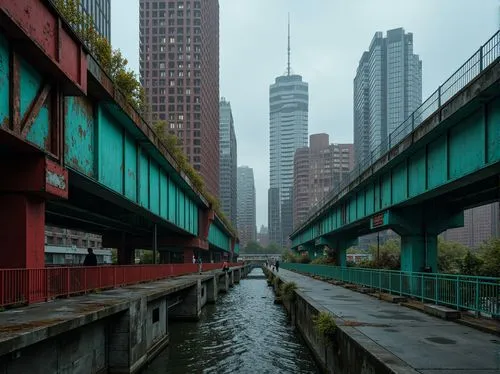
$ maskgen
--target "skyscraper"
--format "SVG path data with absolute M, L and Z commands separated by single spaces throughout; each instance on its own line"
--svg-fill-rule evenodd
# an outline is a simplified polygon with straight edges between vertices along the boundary
M 446 240 L 460 243 L 471 248 L 477 248 L 484 242 L 489 240 L 492 238 L 500 238 L 500 203 L 497 202 L 488 204 L 465 210 L 464 213 L 464 225 L 463 227 L 446 230 L 441 236 Z
M 253 169 L 247 166 L 240 166 L 237 170 L 237 184 L 238 188 L 237 197 L 237 223 L 240 242 L 240 247 L 245 248 L 249 241 L 256 241 L 256 200 L 254 178 Z
M 297 149 L 294 159 L 293 223 L 294 221 L 294 228 L 306 218 L 311 207 L 322 200 L 327 194 L 338 186 L 343 179 L 347 176 L 354 166 L 354 157 L 353 144 L 329 144 L 329 138 L 328 134 L 314 134 L 310 136 L 310 147 L 306 147 Z
M 308 124 L 308 84 L 302 81 L 301 75 L 291 74 L 290 61 L 290 23 L 288 23 L 288 61 L 286 75 L 280 76 L 275 79 L 275 83 L 270 86 L 270 184 L 268 205 L 269 225 L 269 241 L 281 245 L 286 245 L 293 228 L 293 161 L 296 148 L 307 146 Z
M 380 152 L 387 150 L 389 134 L 401 124 L 422 102 L 422 64 L 418 56 L 413 53 L 413 33 L 405 33 L 403 27 L 387 31 L 387 37 L 383 37 L 382 32 L 376 32 L 370 44 L 369 50 L 363 53 L 359 63 L 354 81 L 354 143 L 356 164 L 372 157 L 376 158 L 380 156 Z
M 219 16 L 219 0 L 189 0 L 175 1 L 140 0 L 140 69 L 141 83 L 145 88 L 153 120 L 168 120 L 168 131 L 178 137 L 182 142 L 184 151 L 193 167 L 200 172 L 210 193 L 218 197 L 219 173 Z
M 96 31 L 110 41 L 111 31 L 110 25 L 111 17 L 111 0 L 81 0 L 81 9 L 90 16 L 92 17 Z
M 221 208 L 235 227 L 237 226 L 237 146 L 232 113 L 230 102 L 222 98 L 219 105 L 219 138 L 220 142 L 219 146 L 220 156 L 219 163 L 220 167 L 219 180 L 219 188 Z

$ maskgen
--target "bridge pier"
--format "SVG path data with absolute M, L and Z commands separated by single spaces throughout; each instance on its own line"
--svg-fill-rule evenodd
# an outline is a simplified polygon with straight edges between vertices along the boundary
M 46 200 L 52 198 L 68 199 L 68 175 L 66 169 L 51 161 L 41 154 L 25 155 L 15 152 L 11 152 L 10 157 L 0 160 L 0 173 L 2 180 L 0 187 L 0 241 L 3 247 L 0 253 L 0 264 L 5 268 L 43 268 L 45 264 L 45 216 Z
M 202 290 L 203 284 L 202 286 L 201 280 L 198 279 L 196 285 L 190 287 L 184 295 L 182 295 L 182 302 L 178 305 L 173 308 L 169 313 L 169 318 L 185 320 L 197 320 L 201 312 L 202 302 Z
M 227 293 L 229 289 L 229 276 L 227 272 L 223 272 L 225 273 L 219 275 L 218 282 L 218 292 L 221 293 Z
M 218 292 L 217 275 L 213 275 L 215 276 L 206 282 L 207 302 L 210 303 L 215 303 L 217 299 L 218 295 Z
M 233 276 L 234 282 L 235 283 L 239 283 L 241 278 L 241 269 L 235 269 L 233 270 L 234 278 Z
M 337 266 L 346 267 L 347 265 L 347 258 L 346 253 L 347 249 L 357 244 L 358 239 L 350 237 L 344 237 L 340 238 L 323 236 L 316 240 L 314 244 L 314 249 L 318 246 L 327 246 L 331 249 L 335 249 L 335 258 Z
M 387 212 L 389 225 L 393 230 L 401 236 L 401 270 L 405 272 L 438 272 L 437 261 L 437 236 L 446 229 L 454 228 L 463 226 L 464 219 L 463 212 L 457 213 L 450 213 L 444 206 L 433 206 L 432 208 L 416 207 L 399 211 L 395 211 Z
M 45 200 L 38 197 L 33 197 L 23 194 L 6 194 L 0 196 L 0 241 L 3 247 L 0 253 L 0 262 L 3 268 L 43 268 L 45 265 L 44 248 L 45 244 Z

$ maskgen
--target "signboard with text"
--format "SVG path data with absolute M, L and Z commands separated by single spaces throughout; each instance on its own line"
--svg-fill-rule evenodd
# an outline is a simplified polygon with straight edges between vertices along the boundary
M 385 211 L 384 212 L 378 213 L 371 217 L 370 221 L 370 225 L 371 229 L 374 229 L 382 227 L 387 225 L 388 223 L 388 213 L 389 212 Z

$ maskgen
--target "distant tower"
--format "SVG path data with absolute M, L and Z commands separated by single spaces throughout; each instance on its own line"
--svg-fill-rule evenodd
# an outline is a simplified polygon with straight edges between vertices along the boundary
M 276 78 L 274 83 L 270 87 L 270 184 L 268 204 L 269 232 L 269 240 L 279 245 L 288 245 L 288 237 L 291 233 L 293 228 L 293 209 L 292 204 L 293 198 L 292 194 L 293 188 L 293 165 L 295 150 L 308 145 L 308 84 L 302 80 L 300 75 L 292 74 L 290 59 L 291 50 L 290 45 L 290 19 L 288 15 L 287 68 L 285 74 Z

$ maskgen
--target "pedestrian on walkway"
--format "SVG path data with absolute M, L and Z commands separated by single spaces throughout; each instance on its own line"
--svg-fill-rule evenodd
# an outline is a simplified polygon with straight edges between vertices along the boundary
M 229 267 L 227 262 L 225 260 L 222 267 L 222 269 L 225 273 L 226 272 L 229 270 Z
M 198 256 L 198 271 L 201 275 L 202 273 L 202 261 L 201 256 Z
M 192 259 L 192 263 L 195 264 L 196 262 L 196 258 L 194 254 L 193 253 Z
M 276 260 L 275 265 L 276 271 L 279 272 L 279 260 Z
M 85 258 L 83 264 L 83 266 L 97 266 L 97 258 L 95 254 L 94 255 L 93 250 L 92 248 L 88 248 L 88 253 Z

